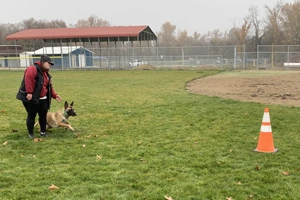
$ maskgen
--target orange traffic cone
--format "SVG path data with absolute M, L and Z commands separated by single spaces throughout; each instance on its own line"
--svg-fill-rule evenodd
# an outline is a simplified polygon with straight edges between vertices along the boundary
M 258 152 L 273 153 L 278 151 L 278 149 L 274 148 L 274 144 L 273 139 L 271 125 L 270 120 L 269 109 L 267 108 L 265 108 L 262 122 L 260 132 L 257 148 L 254 150 Z

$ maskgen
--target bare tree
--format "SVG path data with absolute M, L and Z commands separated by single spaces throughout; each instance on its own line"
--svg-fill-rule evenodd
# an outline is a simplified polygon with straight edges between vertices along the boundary
M 241 45 L 245 45 L 246 43 L 246 42 L 249 32 L 251 26 L 251 22 L 250 22 L 245 18 L 243 21 L 243 23 L 241 27 L 239 28 L 238 29 L 234 23 L 234 26 L 233 30 L 235 35 L 238 40 L 238 44 Z
M 219 46 L 226 45 L 226 35 L 219 30 L 220 29 L 216 29 L 211 32 L 209 32 L 210 36 L 210 44 L 213 46 Z
M 12 41 L 6 41 L 6 36 L 7 36 L 14 33 L 19 31 L 20 29 L 20 25 L 18 24 L 13 24 L 7 23 L 9 24 L 0 24 L 0 45 L 7 44 L 16 44 Z
M 47 22 L 47 28 L 65 28 L 67 27 L 66 23 L 62 20 L 54 19 L 56 20 L 52 20 L 49 22 Z
M 249 15 L 248 17 L 251 23 L 252 36 L 251 41 L 251 46 L 250 50 L 253 51 L 257 51 L 257 45 L 261 45 L 262 43 L 262 39 L 264 35 L 264 33 L 262 29 L 261 30 L 262 22 L 259 18 L 259 11 L 257 6 L 252 5 L 249 9 L 250 14 Z
M 167 22 L 162 25 L 161 30 L 158 34 L 158 39 L 160 47 L 161 46 L 168 47 L 175 46 L 176 42 L 175 32 L 176 28 L 176 26 L 171 24 L 170 22 Z
M 200 46 L 201 44 L 200 40 L 201 38 L 201 34 L 195 31 L 192 36 L 192 44 L 195 46 Z
M 282 28 L 282 7 L 283 9 L 282 1 L 278 1 L 274 8 L 270 8 L 269 6 L 265 6 L 265 7 L 267 11 L 266 24 L 265 31 L 266 33 L 266 37 L 265 42 L 268 44 L 278 44 L 276 45 L 282 44 L 285 42 L 283 36 L 284 34 Z
M 299 0 L 292 3 L 288 3 L 282 6 L 282 20 L 283 32 L 285 35 L 285 40 L 287 44 L 298 45 L 300 42 L 300 23 L 299 25 L 300 17 L 300 12 L 299 14 L 300 6 L 300 2 Z
M 178 32 L 177 39 L 177 45 L 180 47 L 188 46 L 191 42 L 191 38 L 188 36 L 188 32 L 186 30 Z
M 95 15 L 91 15 L 88 19 L 81 19 L 77 21 L 77 23 L 73 26 L 76 27 L 99 27 L 110 26 L 110 23 L 107 21 L 102 19 Z
M 230 30 L 227 35 L 228 46 L 229 45 L 238 45 L 239 43 L 239 41 L 237 37 L 236 38 L 235 29 L 233 28 L 231 29 Z
M 32 29 L 37 28 L 37 21 L 33 18 L 28 18 L 30 19 L 26 19 L 21 22 L 22 29 Z

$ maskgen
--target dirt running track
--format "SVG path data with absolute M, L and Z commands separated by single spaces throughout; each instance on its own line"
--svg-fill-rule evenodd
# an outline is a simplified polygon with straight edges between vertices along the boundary
M 256 102 L 268 104 L 276 104 L 292 106 L 300 106 L 300 72 L 282 71 L 244 71 L 238 72 L 227 72 L 220 74 L 206 77 L 191 81 L 187 85 L 187 90 L 193 93 L 201 94 L 211 96 L 216 96 L 228 99 L 231 99 L 248 102 Z

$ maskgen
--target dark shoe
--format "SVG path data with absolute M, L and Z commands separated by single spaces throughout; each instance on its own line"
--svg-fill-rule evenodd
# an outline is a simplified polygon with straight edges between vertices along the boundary
M 32 133 L 33 134 L 28 134 L 29 138 L 33 139 L 34 138 L 34 134 Z
M 40 135 L 42 137 L 47 137 L 49 135 L 45 132 L 41 132 Z

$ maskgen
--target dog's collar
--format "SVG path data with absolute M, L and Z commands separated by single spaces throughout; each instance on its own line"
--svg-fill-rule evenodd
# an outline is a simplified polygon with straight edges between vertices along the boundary
M 63 116 L 66 118 L 70 117 L 69 116 L 65 110 L 64 111 Z

